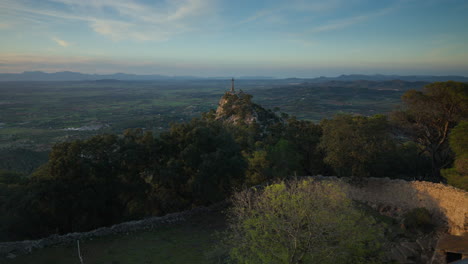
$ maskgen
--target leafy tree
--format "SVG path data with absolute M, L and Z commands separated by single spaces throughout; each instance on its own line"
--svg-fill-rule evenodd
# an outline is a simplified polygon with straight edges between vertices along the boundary
M 50 229 L 62 233 L 87 230 L 101 226 L 105 226 L 147 215 L 147 194 L 152 186 L 147 182 L 142 171 L 153 157 L 150 151 L 153 143 L 153 138 L 151 134 L 145 134 L 138 130 L 134 131 L 129 130 L 121 137 L 114 135 L 99 135 L 83 141 L 77 141 L 58 144 L 53 147 L 48 163 L 33 174 L 30 186 L 36 195 L 34 202 L 39 213 L 43 218 L 52 219 L 48 222 Z
M 384 154 L 383 159 L 382 157 L 383 162 L 378 163 L 376 167 L 378 171 L 386 172 L 385 175 L 390 178 L 401 178 L 409 180 L 420 180 L 424 179 L 431 174 L 431 160 L 425 155 L 420 155 L 420 146 L 414 142 L 408 141 L 397 145 L 396 146 L 393 151 L 390 151 Z
M 60 233 L 87 230 L 94 227 L 109 225 L 115 223 L 123 210 L 118 197 L 120 193 L 120 183 L 118 178 L 120 161 L 118 136 L 113 135 L 100 135 L 88 140 L 57 144 L 52 150 L 47 168 L 41 174 L 37 173 L 33 176 L 35 186 L 40 192 L 38 203 L 42 204 L 45 213 L 55 220 Z
M 249 186 L 257 185 L 265 182 L 271 178 L 270 171 L 271 162 L 267 158 L 267 151 L 263 150 L 257 150 L 259 151 L 254 151 L 251 155 L 247 157 L 248 168 L 246 171 L 246 178 L 245 183 Z
M 157 215 L 162 213 L 153 207 L 156 198 L 151 196 L 152 190 L 151 181 L 161 166 L 161 144 L 158 138 L 153 137 L 151 132 L 145 132 L 141 129 L 127 129 L 119 139 L 119 143 L 120 147 L 119 152 L 120 160 L 118 178 L 120 184 L 119 199 L 122 201 L 124 209 L 124 218 L 129 219 L 139 218 L 149 215 Z
M 277 143 L 272 146 L 266 146 L 266 150 L 260 149 L 254 152 L 247 157 L 248 165 L 249 165 L 246 173 L 246 183 L 251 186 L 263 183 L 275 179 L 282 179 L 296 175 L 302 172 L 302 168 L 300 162 L 300 155 L 291 143 L 284 139 L 280 139 Z
M 322 133 L 322 128 L 318 125 L 310 121 L 302 120 L 298 120 L 294 117 L 287 119 L 283 134 L 283 137 L 294 146 L 299 156 L 298 160 L 302 168 L 299 174 L 304 175 L 309 175 L 326 174 L 329 170 L 323 161 L 324 155 L 322 151 L 318 147 Z
M 333 184 L 308 180 L 298 180 L 287 183 L 283 182 L 271 185 L 262 190 L 251 189 L 235 194 L 233 200 L 233 207 L 230 212 L 229 234 L 225 241 L 230 248 L 230 256 L 234 263 L 377 263 L 379 259 L 380 243 L 383 237 L 383 233 L 375 224 L 374 220 L 353 207 L 352 201 L 346 197 L 342 190 Z
M 321 127 L 310 121 L 298 120 L 293 116 L 285 121 L 276 122 L 267 127 L 265 133 L 258 129 L 252 132 L 257 132 L 257 136 L 253 136 L 256 140 L 255 144 L 250 144 L 249 148 L 244 149 L 244 154 L 248 160 L 249 166 L 247 173 L 247 183 L 255 185 L 275 178 L 283 178 L 294 175 L 312 175 L 323 174 L 327 172 L 327 167 L 323 162 L 323 153 L 318 147 L 322 131 Z M 263 136 L 258 136 L 259 134 L 263 134 Z
M 193 119 L 191 122 L 172 126 L 170 132 L 162 134 L 161 137 L 165 145 L 165 169 L 162 173 L 161 178 L 169 188 L 174 190 L 182 197 L 195 205 L 210 203 L 223 199 L 231 192 L 234 187 L 239 186 L 243 182 L 244 172 L 247 165 L 241 153 L 241 150 L 231 135 L 224 127 L 221 122 L 216 121 L 212 122 L 198 119 Z
M 17 148 L 2 148 L 0 151 L 0 170 L 14 171 L 26 174 L 30 174 L 36 169 L 47 162 L 48 152 L 44 151 L 40 152 L 27 149 Z
M 28 182 L 28 178 L 24 177 L 26 176 L 22 174 L 17 172 L 2 170 L 0 170 L 0 184 L 7 185 L 22 185 Z
M 299 172 L 300 174 L 301 167 L 299 161 L 300 161 L 300 157 L 296 149 L 291 143 L 284 139 L 280 139 L 276 144 L 268 148 L 267 158 L 270 162 L 272 164 L 271 169 L 271 173 L 274 178 L 279 179 L 295 175 Z
M 249 124 L 240 124 L 234 125 L 226 123 L 223 123 L 223 126 L 232 136 L 243 152 L 250 153 L 259 149 L 259 145 L 262 145 L 265 140 L 265 135 L 262 130 L 261 126 L 256 122 Z
M 371 176 L 382 176 L 383 172 L 378 169 L 380 163 L 385 162 L 384 158 L 386 153 L 393 150 L 394 145 L 389 134 L 388 123 L 386 117 L 382 115 L 378 115 L 370 117 L 356 116 L 341 114 L 330 120 L 324 119 L 321 124 L 323 131 L 323 135 L 321 139 L 320 148 L 324 151 L 325 155 L 324 162 L 331 166 L 338 176 L 366 177 Z
M 446 178 L 448 183 L 449 184 L 462 189 L 468 191 L 468 126 L 468 121 L 462 121 L 452 130 L 449 137 L 450 147 L 454 151 L 456 156 L 454 164 L 454 168 L 446 169 L 442 170 L 442 176 Z
M 448 137 L 452 128 L 456 126 L 458 122 L 467 118 L 468 112 L 468 84 L 450 81 L 446 82 L 438 82 L 427 85 L 422 91 L 410 90 L 405 93 L 402 97 L 403 103 L 403 110 L 393 112 L 392 119 L 401 130 L 403 134 L 407 136 L 422 146 L 424 152 L 430 157 L 432 170 L 432 177 L 436 180 L 440 180 L 440 169 L 444 168 L 452 163 L 452 156 L 448 142 Z

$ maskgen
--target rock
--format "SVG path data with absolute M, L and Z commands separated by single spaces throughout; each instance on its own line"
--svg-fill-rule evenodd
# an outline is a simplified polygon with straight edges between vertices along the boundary
M 226 92 L 224 96 L 220 99 L 215 118 L 224 122 L 232 124 L 251 124 L 255 123 L 264 128 L 276 122 L 282 122 L 281 118 L 272 112 L 265 109 L 259 105 L 252 102 L 251 100 L 252 96 L 241 91 L 238 92 L 234 91 Z

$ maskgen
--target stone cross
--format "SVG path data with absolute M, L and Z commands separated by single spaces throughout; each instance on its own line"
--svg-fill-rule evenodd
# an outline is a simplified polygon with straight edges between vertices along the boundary
M 231 92 L 234 93 L 235 92 L 234 85 L 234 78 L 232 78 L 231 81 Z

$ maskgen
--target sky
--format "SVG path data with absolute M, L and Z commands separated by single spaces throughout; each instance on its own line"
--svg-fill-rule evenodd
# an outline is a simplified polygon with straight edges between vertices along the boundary
M 72 71 L 87 73 L 117 73 L 185 75 L 210 77 L 227 76 L 315 77 L 348 74 L 452 75 L 468 75 L 468 1 L 463 0 L 274 0 L 51 0 L 0 0 L 0 73 L 14 73 L 39 70 L 47 72 Z

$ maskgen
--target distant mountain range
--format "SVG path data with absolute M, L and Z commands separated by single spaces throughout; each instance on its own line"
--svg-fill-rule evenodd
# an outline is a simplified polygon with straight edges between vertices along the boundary
M 314 78 L 307 81 L 311 82 L 315 82 L 338 81 L 358 81 L 362 80 L 371 81 L 384 81 L 397 80 L 415 82 L 427 82 L 450 81 L 448 80 L 463 82 L 468 82 L 468 77 L 451 75 L 445 76 L 421 75 L 410 75 L 406 76 L 402 75 L 380 75 L 382 74 L 370 75 L 353 74 L 349 75 L 342 75 L 335 77 L 322 77 Z
M 141 75 L 121 73 L 109 74 L 87 74 L 76 72 L 72 72 L 68 71 L 52 73 L 47 73 L 39 71 L 29 71 L 21 73 L 6 73 L 0 74 L 0 81 L 85 81 L 108 80 L 121 81 L 142 81 L 157 80 L 180 79 L 195 79 L 198 77 L 188 76 L 176 76 L 174 77 L 162 75 Z
M 395 80 L 373 81 L 366 80 L 348 81 L 341 81 L 331 80 L 333 81 L 313 82 L 303 82 L 296 86 L 306 85 L 310 87 L 333 88 L 331 87 L 348 88 L 364 88 L 374 90 L 399 90 L 420 89 L 431 82 L 426 81 L 409 81 Z
M 68 71 L 52 73 L 47 73 L 39 71 L 29 71 L 21 73 L 0 73 L 0 81 L 140 81 L 163 80 L 211 80 L 228 79 L 231 77 L 209 77 L 205 78 L 192 76 L 170 76 L 154 74 L 155 75 L 141 75 L 121 73 L 109 74 L 87 74 L 76 72 L 72 72 Z M 464 82 L 468 82 L 468 77 L 460 76 L 443 76 L 421 75 L 412 75 L 408 76 L 396 75 L 370 75 L 352 74 L 350 75 L 342 75 L 335 77 L 301 78 L 276 79 L 272 77 L 264 76 L 241 76 L 236 79 L 251 80 L 277 80 L 316 83 L 320 83 L 332 81 L 357 81 L 361 80 L 372 81 L 381 81 L 398 80 L 416 82 L 425 82 L 446 81 L 450 80 Z

